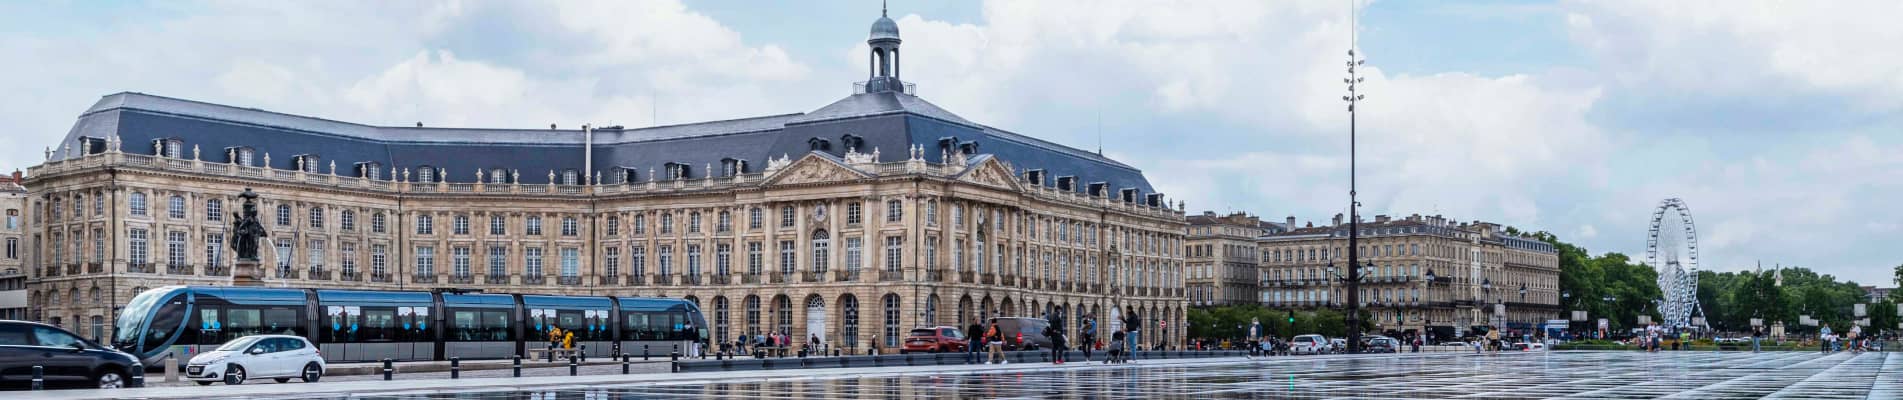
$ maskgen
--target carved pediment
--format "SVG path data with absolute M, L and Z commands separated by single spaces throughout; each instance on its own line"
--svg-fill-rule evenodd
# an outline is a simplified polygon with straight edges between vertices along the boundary
M 1018 191 L 1022 190 L 1009 167 L 997 159 L 992 157 L 986 159 L 969 168 L 958 176 L 957 180 L 1006 190 Z
M 835 160 L 820 156 L 810 154 L 777 171 L 767 178 L 766 185 L 786 185 L 856 180 L 870 177 L 871 175 L 848 167 Z

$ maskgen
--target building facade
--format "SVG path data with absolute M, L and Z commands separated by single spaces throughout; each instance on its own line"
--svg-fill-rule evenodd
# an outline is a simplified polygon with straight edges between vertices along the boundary
M 1363 282 L 1359 297 L 1378 330 L 1391 333 L 1434 332 L 1438 338 L 1464 334 L 1477 326 L 1495 326 L 1514 331 L 1533 332 L 1540 323 L 1561 317 L 1557 249 L 1537 239 L 1507 234 L 1499 225 L 1483 222 L 1457 223 L 1438 216 L 1413 215 L 1399 220 L 1379 215 L 1372 221 L 1359 223 Z M 1348 225 L 1338 214 L 1330 225 L 1297 228 L 1260 238 L 1264 276 L 1261 299 L 1271 306 L 1304 308 L 1343 307 L 1347 258 Z
M 1260 254 L 1256 238 L 1279 231 L 1276 226 L 1244 213 L 1221 215 L 1206 211 L 1202 214 L 1188 216 L 1186 281 L 1188 300 L 1191 306 L 1222 306 L 1248 304 L 1258 304 L 1260 299 Z
M 30 246 L 23 235 L 30 230 L 25 224 L 25 213 L 28 209 L 27 195 L 20 172 L 15 171 L 11 176 L 0 176 L 0 214 L 0 240 L 4 253 L 0 255 L 0 319 L 27 319 L 27 263 Z
M 966 324 L 996 316 L 1095 315 L 1110 327 L 1130 312 L 1140 316 L 1150 337 L 1180 338 L 1183 315 L 1183 215 L 1153 191 L 1139 170 L 1099 155 L 968 121 L 915 96 L 915 86 L 899 80 L 897 24 L 882 16 L 871 29 L 870 76 L 850 96 L 812 112 L 649 128 L 473 129 L 369 126 L 132 93 L 111 94 L 89 109 L 43 165 L 30 169 L 32 232 L 46 258 L 28 273 L 35 318 L 71 327 L 110 326 L 117 307 L 144 288 L 166 285 L 227 285 L 233 263 L 225 238 L 246 187 L 261 194 L 260 217 L 270 232 L 261 256 L 270 286 L 407 290 L 462 288 L 489 292 L 674 297 L 697 301 L 720 342 L 743 334 L 776 331 L 846 349 L 895 348 L 904 333 L 917 326 Z

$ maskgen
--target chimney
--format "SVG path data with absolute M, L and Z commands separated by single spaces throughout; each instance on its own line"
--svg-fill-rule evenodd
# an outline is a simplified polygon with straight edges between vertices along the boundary
M 1296 218 L 1292 216 L 1288 216 L 1286 219 L 1286 223 L 1285 228 L 1291 230 L 1296 229 Z
M 14 182 L 18 183 L 23 182 L 23 178 L 21 170 L 16 169 L 11 175 Z
M 1377 215 L 1375 219 L 1375 223 L 1385 223 L 1390 221 L 1390 217 L 1386 215 Z
M 1344 216 L 1338 212 L 1333 218 L 1333 225 L 1338 226 L 1342 225 Z

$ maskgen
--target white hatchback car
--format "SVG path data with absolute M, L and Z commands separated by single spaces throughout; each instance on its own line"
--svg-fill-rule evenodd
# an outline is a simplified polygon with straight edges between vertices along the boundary
M 1327 338 L 1321 335 L 1310 334 L 1296 336 L 1289 342 L 1289 352 L 1292 354 L 1321 354 L 1329 351 L 1330 346 Z
M 238 385 L 251 378 L 271 378 L 280 383 L 288 382 L 291 378 L 298 378 L 305 382 L 317 382 L 324 373 L 325 363 L 317 347 L 302 337 L 285 335 L 256 335 L 238 338 L 212 351 L 196 355 L 187 364 L 186 377 L 202 386 L 221 381 L 229 385 Z

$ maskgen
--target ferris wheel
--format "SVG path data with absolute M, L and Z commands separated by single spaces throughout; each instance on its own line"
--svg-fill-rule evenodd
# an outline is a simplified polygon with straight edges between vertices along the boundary
M 1657 272 L 1657 283 L 1663 297 L 1658 302 L 1662 326 L 1672 328 L 1693 326 L 1692 314 L 1703 315 L 1697 299 L 1698 248 L 1695 226 L 1688 206 L 1680 199 L 1670 198 L 1662 201 L 1653 213 L 1648 239 L 1647 262 Z

